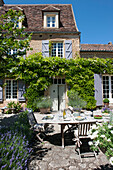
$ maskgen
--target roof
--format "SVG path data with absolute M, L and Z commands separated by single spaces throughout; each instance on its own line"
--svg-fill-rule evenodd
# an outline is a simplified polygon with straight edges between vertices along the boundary
M 75 33 L 79 33 L 78 29 L 77 28 L 73 12 L 72 5 L 70 4 L 46 4 L 38 5 L 32 4 L 34 5 L 5 5 L 1 8 L 3 8 L 3 10 L 0 11 L 0 14 L 5 12 L 6 11 L 9 9 L 19 8 L 23 9 L 23 13 L 25 14 L 26 22 L 24 23 L 28 23 L 26 25 L 26 31 L 31 32 L 40 32 L 45 33 L 49 32 L 54 33 L 60 32 L 71 33 L 69 32 Z M 50 10 L 59 12 L 60 16 L 60 19 L 59 28 L 43 28 L 43 12 L 48 11 L 52 11 Z M 3 11 L 4 9 L 4 12 Z
M 81 44 L 80 52 L 81 51 L 82 52 L 89 51 L 87 52 L 91 51 L 89 52 L 94 51 L 92 52 L 96 51 L 98 52 L 99 51 L 103 52 L 104 51 L 109 52 L 113 52 L 113 44 L 111 43 L 107 43 L 109 44 Z
M 0 5 L 1 7 L 4 3 L 4 1 L 2 0 L 0 0 Z

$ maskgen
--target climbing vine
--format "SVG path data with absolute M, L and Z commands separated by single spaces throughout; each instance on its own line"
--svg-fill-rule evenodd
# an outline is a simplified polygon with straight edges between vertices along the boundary
M 68 60 L 63 58 L 55 57 L 49 57 L 43 58 L 41 54 L 42 53 L 36 53 L 32 55 L 31 55 L 25 59 L 21 58 L 20 63 L 13 69 L 13 73 L 16 77 L 18 79 L 24 79 L 28 87 L 26 90 L 26 92 L 25 96 L 27 99 L 28 106 L 34 108 L 35 110 L 35 106 L 33 106 L 33 103 L 34 99 L 43 94 L 45 90 L 47 90 L 50 85 L 52 84 L 52 80 L 54 76 L 59 76 L 63 77 L 65 74 L 65 79 L 67 84 L 69 88 L 70 89 L 78 92 L 81 97 L 87 102 L 87 107 L 88 109 L 95 108 L 96 104 L 96 102 L 94 96 L 94 74 L 105 74 L 105 73 L 109 74 L 113 74 L 113 59 L 107 58 L 109 59 L 91 58 L 87 59 L 83 58 L 72 59 Z

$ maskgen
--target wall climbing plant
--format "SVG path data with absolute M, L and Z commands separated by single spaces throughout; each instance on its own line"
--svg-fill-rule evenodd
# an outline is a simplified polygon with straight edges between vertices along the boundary
M 34 99 L 43 94 L 44 91 L 48 89 L 52 82 L 52 78 L 56 76 L 61 76 L 61 77 L 65 75 L 65 79 L 71 90 L 77 91 L 82 98 L 87 102 L 87 106 L 86 106 L 88 109 L 95 108 L 96 104 L 96 102 L 94 98 L 94 75 L 95 73 L 99 74 L 103 74 L 107 73 L 109 74 L 113 74 L 113 59 L 109 59 L 91 58 L 87 59 L 81 58 L 67 60 L 67 59 L 56 57 L 49 57 L 43 58 L 41 54 L 42 53 L 36 53 L 32 55 L 31 55 L 25 59 L 21 58 L 20 63 L 13 69 L 13 73 L 17 79 L 24 79 L 28 87 L 26 90 L 26 92 L 25 96 L 27 99 L 28 106 L 33 108 L 34 109 L 35 109 L 35 105 L 34 107 L 33 104 Z

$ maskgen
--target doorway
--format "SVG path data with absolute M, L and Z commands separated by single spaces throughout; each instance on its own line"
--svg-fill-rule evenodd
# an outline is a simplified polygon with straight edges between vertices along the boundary
M 54 81 L 55 79 L 54 83 L 56 84 L 52 84 L 50 87 L 50 97 L 52 100 L 52 110 L 55 111 L 64 110 L 66 105 L 66 99 L 65 101 L 66 95 L 66 88 L 65 81 L 61 79 L 59 80 L 58 78 L 58 82 L 55 78 Z M 60 81 L 60 85 L 59 83 Z

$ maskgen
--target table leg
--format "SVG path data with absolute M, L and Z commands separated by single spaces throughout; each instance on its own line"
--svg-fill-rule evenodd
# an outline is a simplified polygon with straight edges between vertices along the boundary
M 65 125 L 63 124 L 61 124 L 61 131 L 62 143 L 62 148 L 64 148 L 64 131 Z

